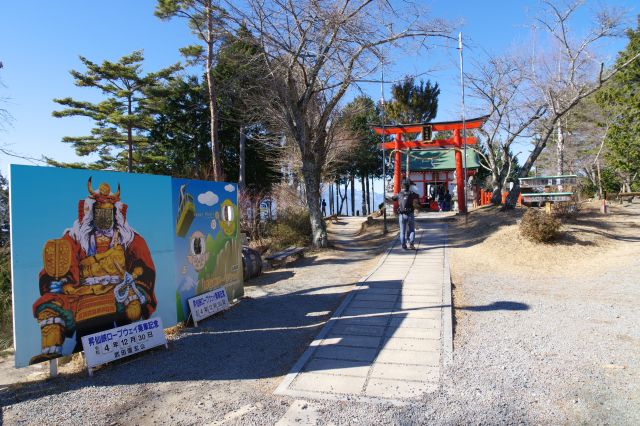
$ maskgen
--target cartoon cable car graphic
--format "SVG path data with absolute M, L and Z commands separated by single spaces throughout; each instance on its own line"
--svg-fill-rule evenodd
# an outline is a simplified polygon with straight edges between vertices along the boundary
M 180 237 L 185 237 L 195 217 L 195 205 L 193 201 L 193 198 L 186 190 L 187 183 L 180 186 L 179 199 L 179 205 L 176 226 L 176 235 Z
M 228 236 L 233 235 L 236 229 L 235 206 L 231 201 L 227 199 L 222 203 L 221 210 L 221 215 L 216 213 L 217 218 L 220 220 L 220 223 L 224 232 Z

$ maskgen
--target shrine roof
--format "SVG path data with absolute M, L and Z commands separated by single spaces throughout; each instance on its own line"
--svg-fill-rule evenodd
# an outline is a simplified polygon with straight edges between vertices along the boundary
M 443 149 L 441 150 L 417 150 L 411 151 L 410 166 L 410 171 L 424 171 L 447 170 L 455 170 L 455 157 L 454 150 L 450 149 Z M 477 153 L 471 149 L 467 149 L 467 169 L 476 169 L 480 167 Z M 402 155 L 402 169 L 404 169 L 406 164 L 406 157 L 404 153 Z M 390 168 L 393 169 L 393 163 Z

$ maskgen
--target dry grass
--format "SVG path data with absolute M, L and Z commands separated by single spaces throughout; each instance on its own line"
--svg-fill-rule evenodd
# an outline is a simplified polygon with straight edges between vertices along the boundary
M 558 238 L 561 225 L 560 220 L 555 218 L 551 215 L 545 213 L 537 209 L 530 208 L 525 212 L 520 222 L 520 234 L 527 239 L 536 243 L 547 243 L 555 240 Z
M 632 253 L 638 251 L 640 236 L 640 205 L 629 207 L 611 206 L 611 214 L 605 216 L 599 213 L 599 204 L 584 204 L 575 220 L 564 222 L 558 239 L 550 244 L 542 244 L 531 242 L 520 235 L 518 224 L 525 209 L 505 212 L 493 207 L 479 209 L 469 214 L 466 225 L 464 218 L 459 218 L 451 228 L 450 245 L 452 249 L 452 263 L 455 275 L 471 274 L 479 270 L 491 270 L 498 274 L 527 275 L 540 273 L 561 276 L 595 272 L 603 267 L 605 261 L 609 267 L 612 263 L 622 266 Z

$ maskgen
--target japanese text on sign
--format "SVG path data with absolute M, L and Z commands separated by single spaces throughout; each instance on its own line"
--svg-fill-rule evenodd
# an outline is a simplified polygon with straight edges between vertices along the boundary
M 208 317 L 229 307 L 228 297 L 224 288 L 220 288 L 194 297 L 188 300 L 192 316 L 196 322 Z
M 88 368 L 141 352 L 154 347 L 166 344 L 163 326 L 160 318 L 145 320 L 81 337 Z

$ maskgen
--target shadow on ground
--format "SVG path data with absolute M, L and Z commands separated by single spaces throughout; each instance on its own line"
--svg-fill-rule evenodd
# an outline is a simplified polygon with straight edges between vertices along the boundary
M 96 370 L 94 377 L 88 378 L 86 371 L 65 374 L 62 367 L 59 378 L 45 379 L 0 387 L 0 405 L 4 406 L 15 403 L 93 386 L 129 385 L 178 381 L 212 381 L 245 380 L 280 377 L 287 373 L 338 306 L 354 282 L 344 283 L 344 278 L 329 277 L 321 272 L 328 269 L 319 267 L 317 279 L 306 279 L 302 284 L 296 275 L 305 272 L 286 269 L 273 270 L 254 280 L 248 282 L 246 286 L 260 286 L 266 295 L 253 298 L 247 297 L 229 310 L 200 323 L 200 327 L 182 329 L 177 338 L 169 341 L 169 349 L 159 348 L 111 363 Z M 324 265 L 335 265 L 371 259 L 386 247 L 385 243 L 393 238 L 392 234 L 384 236 L 375 233 L 336 238 L 334 248 L 311 256 L 296 263 L 296 268 Z M 368 249 L 352 250 L 366 244 Z
M 457 310 L 465 310 L 478 312 L 493 311 L 503 310 L 516 311 L 520 311 L 529 310 L 530 306 L 527 304 L 518 302 L 510 301 L 498 301 L 487 305 L 471 306 L 463 306 L 454 308 Z

